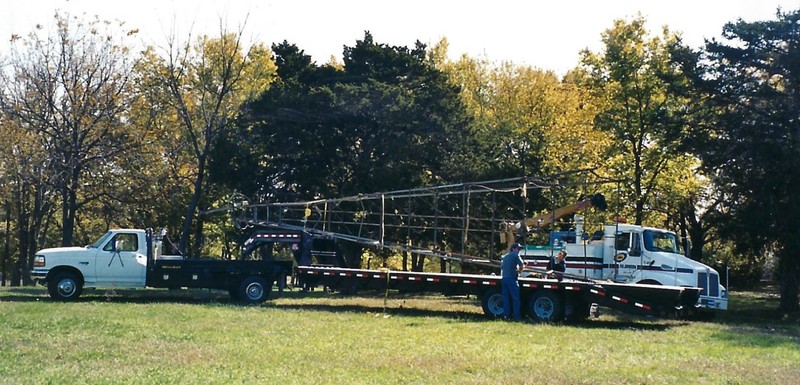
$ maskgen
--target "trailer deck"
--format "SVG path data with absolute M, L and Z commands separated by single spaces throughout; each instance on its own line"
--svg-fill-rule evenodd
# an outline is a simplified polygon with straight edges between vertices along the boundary
M 544 321 L 587 318 L 592 303 L 630 313 L 662 317 L 667 317 L 695 306 L 701 290 L 696 288 L 652 285 L 635 285 L 583 280 L 526 277 L 519 279 L 522 303 L 526 313 L 533 319 Z M 370 270 L 321 266 L 298 266 L 297 271 L 300 279 L 311 285 L 324 285 L 331 288 L 350 292 L 361 290 L 397 290 L 405 292 L 427 292 L 448 295 L 476 295 L 480 299 L 485 314 L 492 318 L 502 316 L 501 276 L 485 275 L 396 271 L 386 269 Z

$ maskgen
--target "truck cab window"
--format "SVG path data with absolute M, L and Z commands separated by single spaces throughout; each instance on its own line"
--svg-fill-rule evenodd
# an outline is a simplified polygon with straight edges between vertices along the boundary
M 103 250 L 108 251 L 116 251 L 127 252 L 136 251 L 138 246 L 138 238 L 136 234 L 132 234 L 120 233 L 115 236 L 111 241 L 107 243 Z
M 656 252 L 662 252 L 679 253 L 679 243 L 676 235 L 672 233 L 649 230 L 644 230 L 644 243 L 646 250 Z
M 618 233 L 616 239 L 616 250 L 622 250 L 626 251 L 629 249 L 630 245 L 630 233 Z
M 91 245 L 88 247 L 93 248 L 98 248 L 102 246 L 109 238 L 113 236 L 113 232 L 110 231 L 106 233 Z
M 642 254 L 641 241 L 641 234 L 637 233 L 633 233 L 632 236 L 632 241 L 630 245 L 630 249 L 629 254 L 631 256 L 639 256 Z

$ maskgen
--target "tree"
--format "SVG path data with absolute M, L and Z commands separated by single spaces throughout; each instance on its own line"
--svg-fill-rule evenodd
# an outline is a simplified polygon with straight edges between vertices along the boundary
M 0 154 L 4 160 L 1 165 L 5 208 L 5 224 L 4 257 L 11 259 L 10 242 L 16 238 L 15 250 L 17 255 L 11 266 L 11 280 L 11 286 L 26 285 L 31 282 L 28 272 L 30 268 L 29 261 L 39 244 L 43 243 L 46 225 L 53 213 L 54 196 L 52 187 L 48 184 L 51 161 L 48 153 L 40 148 L 36 133 L 19 127 L 11 121 L 0 119 L 0 136 L 4 139 L 0 145 Z M 4 258 L 4 268 L 8 267 Z
M 124 40 L 132 31 L 117 38 L 113 29 L 95 18 L 87 23 L 56 13 L 54 32 L 45 39 L 33 32 L 25 39 L 14 35 L 8 67 L 1 73 L 3 88 L 0 98 L 0 107 L 8 122 L 7 127 L 14 129 L 23 140 L 10 150 L 14 157 L 28 156 L 18 162 L 17 194 L 20 240 L 36 236 L 52 192 L 57 193 L 60 206 L 61 245 L 72 245 L 79 209 L 110 193 L 109 178 L 119 172 L 114 161 L 121 153 L 135 149 L 130 143 L 124 120 L 131 97 L 129 86 L 133 61 Z M 32 251 L 25 245 L 19 253 L 28 253 Z M 26 206 L 25 202 L 32 202 L 33 210 Z M 28 192 L 33 199 L 26 199 Z M 39 151 L 47 156 L 38 156 Z
M 187 144 L 186 149 L 193 163 L 191 169 L 181 170 L 182 176 L 191 180 L 191 197 L 186 208 L 179 246 L 181 252 L 186 253 L 197 210 L 209 204 L 206 196 L 208 191 L 207 168 L 213 144 L 231 128 L 241 105 L 257 96 L 268 88 L 275 75 L 275 68 L 269 49 L 259 43 L 246 47 L 241 40 L 243 31 L 232 33 L 222 26 L 218 38 L 204 36 L 191 44 L 180 45 L 174 35 L 168 43 L 166 57 L 160 58 L 151 53 L 147 57 L 152 61 L 141 68 L 156 82 L 162 84 L 169 91 L 165 98 L 151 100 L 155 103 L 163 103 L 176 117 L 182 129 L 181 142 Z M 194 229 L 198 239 L 202 231 L 201 221 Z M 195 245 L 199 248 L 200 238 Z
M 713 112 L 688 139 L 703 162 L 703 168 L 723 194 L 721 209 L 727 220 L 721 223 L 720 236 L 735 242 L 739 252 L 749 254 L 774 254 L 778 261 L 777 274 L 781 289 L 780 311 L 799 312 L 798 294 L 800 282 L 800 242 L 797 238 L 796 218 L 800 217 L 800 205 L 797 200 L 796 186 L 800 185 L 800 43 L 800 11 L 785 12 L 777 11 L 776 20 L 752 22 L 738 21 L 724 25 L 721 42 L 715 39 L 707 42 L 704 55 L 688 59 L 684 63 L 687 72 L 692 74 L 696 85 L 703 93 L 705 105 L 710 106 Z
M 317 66 L 302 50 L 286 42 L 273 46 L 280 80 L 257 101 L 248 106 L 248 115 L 240 124 L 239 138 L 249 138 L 242 152 L 244 159 L 235 163 L 249 166 L 240 171 L 257 171 L 248 178 L 239 178 L 238 190 L 262 200 L 292 201 L 344 196 L 417 187 L 449 179 L 448 167 L 466 130 L 456 87 L 447 82 L 447 78 L 427 61 L 425 46 L 418 42 L 413 49 L 376 43 L 368 32 L 352 47 L 345 47 L 343 69 L 330 65 Z M 360 247 L 348 255 L 348 263 L 355 266 L 360 260 Z M 243 143 L 242 139 L 230 138 L 228 143 Z M 237 153 L 232 147 L 228 147 L 227 154 Z
M 604 155 L 611 141 L 610 136 L 594 127 L 593 120 L 596 113 L 596 104 L 591 102 L 592 95 L 581 86 L 574 73 L 568 74 L 562 82 L 551 72 L 507 62 L 495 64 L 483 58 L 462 57 L 454 62 L 446 61 L 447 42 L 443 39 L 431 52 L 437 63 L 460 88 L 461 98 L 471 119 L 469 139 L 475 142 L 472 146 L 473 156 L 462 163 L 466 166 L 463 171 L 481 179 L 492 179 L 525 175 L 549 179 L 556 183 L 571 184 L 566 173 L 575 170 L 600 167 L 605 163 Z M 582 194 L 596 193 L 572 186 L 566 189 L 535 190 L 503 209 L 511 213 L 509 217 L 523 217 L 521 210 L 524 206 L 526 218 L 538 211 L 576 202 Z
M 442 177 L 442 166 L 451 153 L 452 143 L 458 142 L 460 124 L 455 90 L 446 82 L 444 76 L 426 63 L 424 45 L 419 45 L 412 50 L 375 43 L 367 32 L 364 40 L 358 41 L 355 47 L 345 47 L 344 71 L 326 65 L 317 67 L 298 47 L 285 43 L 274 46 L 281 79 L 256 102 L 249 106 L 249 116 L 241 124 L 242 134 L 251 139 L 250 155 L 259 157 L 262 165 L 256 183 L 241 187 L 240 191 L 273 199 L 307 199 L 342 196 L 420 186 Z
M 657 191 L 670 189 L 678 181 L 668 176 L 678 174 L 669 170 L 672 165 L 684 165 L 692 161 L 679 159 L 688 156 L 678 149 L 679 136 L 674 134 L 684 129 L 686 122 L 681 113 L 689 101 L 675 93 L 669 92 L 671 82 L 679 82 L 683 77 L 679 69 L 671 62 L 671 49 L 681 46 L 679 36 L 671 33 L 665 27 L 661 37 L 648 39 L 644 18 L 640 16 L 630 21 L 616 20 L 613 27 L 602 33 L 605 50 L 600 53 L 593 53 L 587 50 L 582 52 L 582 64 L 587 73 L 582 83 L 592 92 L 598 102 L 599 112 L 595 120 L 596 127 L 612 135 L 614 142 L 607 155 L 612 176 L 626 179 L 620 199 L 624 202 L 632 202 L 632 210 L 636 224 L 643 224 L 648 213 L 658 213 L 650 208 Z

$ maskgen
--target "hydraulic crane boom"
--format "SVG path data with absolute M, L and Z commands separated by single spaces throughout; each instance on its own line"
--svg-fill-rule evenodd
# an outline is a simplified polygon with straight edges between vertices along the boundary
M 535 216 L 525 220 L 524 225 L 519 222 L 515 224 L 507 223 L 503 225 L 501 236 L 505 239 L 503 241 L 509 245 L 517 240 L 515 235 L 515 231 L 519 234 L 528 229 L 534 227 L 540 228 L 550 225 L 560 218 L 580 211 L 588 207 L 595 207 L 603 211 L 607 208 L 607 204 L 603 195 L 598 193 L 589 197 L 574 204 L 558 208 L 552 211 Z

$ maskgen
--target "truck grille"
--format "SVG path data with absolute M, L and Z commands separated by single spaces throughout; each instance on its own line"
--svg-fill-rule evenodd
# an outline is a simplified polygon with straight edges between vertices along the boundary
M 719 297 L 719 276 L 716 274 L 712 273 L 709 277 L 709 295 L 713 297 Z
M 701 293 L 700 294 L 704 296 L 708 296 L 708 274 L 705 272 L 698 272 L 697 281 L 698 279 L 697 286 L 702 289 Z
M 711 274 L 704 272 L 698 272 L 698 279 L 697 286 L 702 289 L 701 294 L 704 296 L 719 297 L 719 278 L 718 274 L 712 273 Z

